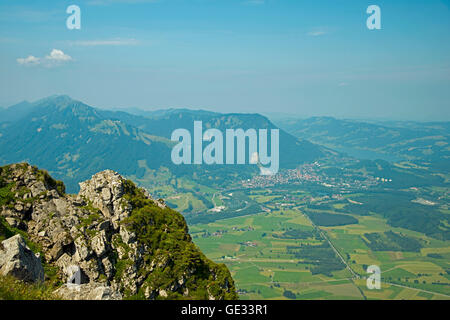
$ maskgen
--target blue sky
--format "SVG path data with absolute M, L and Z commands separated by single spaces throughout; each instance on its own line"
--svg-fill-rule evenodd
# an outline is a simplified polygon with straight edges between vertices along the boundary
M 137 107 L 147 109 L 174 107 L 200 108 L 222 112 L 266 112 L 288 113 L 303 116 L 323 115 L 350 118 L 421 120 L 450 120 L 450 0 L 397 0 L 393 1 L 325 0 L 310 1 L 294 0 L 94 0 L 81 1 L 2 0 L 0 4 L 0 106 L 7 106 L 25 99 L 32 101 L 53 94 L 66 94 L 94 106 L 109 108 Z M 66 9 L 71 3 L 81 7 L 81 30 L 67 30 L 66 25 Z M 369 31 L 366 26 L 367 7 L 373 3 L 381 8 L 382 29 Z

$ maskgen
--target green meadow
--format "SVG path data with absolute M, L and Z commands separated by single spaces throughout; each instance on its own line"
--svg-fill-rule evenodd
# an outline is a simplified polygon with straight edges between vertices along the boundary
M 391 227 L 385 218 L 378 214 L 360 215 L 345 211 L 346 204 L 334 203 L 325 209 L 308 210 L 302 199 L 309 194 L 305 192 L 296 192 L 291 194 L 295 199 L 295 207 L 283 208 L 279 194 L 256 191 L 248 192 L 247 197 L 271 210 L 263 212 L 259 211 L 240 217 L 219 219 L 211 223 L 195 224 L 190 226 L 190 232 L 195 242 L 207 256 L 217 262 L 225 263 L 231 271 L 236 283 L 241 299 L 291 299 L 285 295 L 286 290 L 294 293 L 297 299 L 408 299 L 429 300 L 450 298 L 449 275 L 450 248 L 449 241 L 438 240 L 408 229 Z M 336 224 L 340 223 L 340 216 L 345 215 L 356 219 L 357 223 L 332 226 L 321 226 L 314 223 L 312 215 L 318 212 L 336 216 Z M 369 290 L 366 285 L 367 268 L 370 264 L 380 266 L 382 283 L 380 290 Z M 356 194 L 346 196 L 350 198 L 358 198 Z M 234 198 L 228 195 L 230 202 Z

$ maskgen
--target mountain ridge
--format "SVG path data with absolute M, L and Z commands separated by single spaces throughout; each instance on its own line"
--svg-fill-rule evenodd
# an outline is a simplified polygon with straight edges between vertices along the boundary
M 297 137 L 307 139 L 311 141 L 359 158 L 368 159 L 384 159 L 389 161 L 414 160 L 432 161 L 442 167 L 441 162 L 450 160 L 450 122 L 400 122 L 396 121 L 386 122 L 370 122 L 341 119 L 330 117 L 315 117 L 306 119 L 278 121 L 278 125 Z
M 258 172 L 258 168 L 252 165 L 232 166 L 175 166 L 171 160 L 171 148 L 174 144 L 170 139 L 171 132 L 179 127 L 192 130 L 194 120 L 204 121 L 204 127 L 231 128 L 277 128 L 266 118 L 260 115 L 242 114 L 221 114 L 206 112 L 188 112 L 172 110 L 167 115 L 153 119 L 137 116 L 123 112 L 114 112 L 97 109 L 66 96 L 51 96 L 34 103 L 31 112 L 15 122 L 4 125 L 1 130 L 0 149 L 0 164 L 14 163 L 26 161 L 38 166 L 47 168 L 57 179 L 63 179 L 72 193 L 78 190 L 77 184 L 94 173 L 109 167 L 126 175 L 141 178 L 150 170 L 157 171 L 165 167 L 176 176 L 191 176 L 197 173 L 208 183 L 222 183 L 226 177 L 239 175 L 245 179 Z M 295 167 L 300 163 L 312 161 L 326 154 L 325 149 L 305 141 L 300 141 L 281 130 L 280 135 L 280 167 Z M 215 177 L 215 181 L 210 182 L 210 176 Z
M 122 172 L 133 174 L 134 162 L 123 156 L 123 150 L 127 150 L 136 159 L 148 159 L 147 163 L 152 168 L 157 169 L 163 164 L 170 163 L 169 140 L 158 137 L 154 137 L 119 121 L 111 121 L 103 116 L 98 110 L 78 101 L 72 100 L 66 96 L 59 96 L 55 99 L 42 99 L 28 115 L 3 129 L 0 144 L 1 156 L 3 164 L 26 161 L 48 169 L 60 179 L 64 178 L 68 183 L 71 191 L 76 191 L 76 185 L 94 173 L 110 167 Z

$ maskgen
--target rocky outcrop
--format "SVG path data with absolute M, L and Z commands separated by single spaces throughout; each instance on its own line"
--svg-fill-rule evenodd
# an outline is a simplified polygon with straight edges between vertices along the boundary
M 6 240 L 2 241 L 0 252 L 0 275 L 7 276 L 13 276 L 21 280 L 28 282 L 44 281 L 44 270 L 40 258 L 33 253 L 27 246 L 22 236 L 18 234 Z
M 55 294 L 67 300 L 121 300 L 122 296 L 121 294 L 112 290 L 111 287 L 96 283 L 89 283 L 77 286 L 71 285 L 66 284 L 61 287 L 55 291 Z
M 130 181 L 110 170 L 100 172 L 87 181 L 80 183 L 79 195 L 65 195 L 63 184 L 52 179 L 47 173 L 27 164 L 16 164 L 0 168 L 0 185 L 7 197 L 1 201 L 0 215 L 8 225 L 26 231 L 30 241 L 34 242 L 41 250 L 43 262 L 57 269 L 57 277 L 64 283 L 74 281 L 78 286 L 67 285 L 58 289 L 60 295 L 69 299 L 114 299 L 133 296 L 137 298 L 148 299 L 164 298 L 173 299 L 184 297 L 199 299 L 237 299 L 233 281 L 226 267 L 214 263 L 206 258 L 191 241 L 184 218 L 178 213 L 167 207 L 162 200 L 155 201 L 144 189 L 138 188 Z
M 105 217 L 112 218 L 114 222 L 121 219 L 128 217 L 131 212 L 131 208 L 125 199 L 123 199 L 124 193 L 123 178 L 117 173 L 110 170 L 106 170 L 93 176 L 91 180 L 80 183 L 80 190 L 79 195 L 92 202 L 93 206 L 100 209 L 102 213 Z

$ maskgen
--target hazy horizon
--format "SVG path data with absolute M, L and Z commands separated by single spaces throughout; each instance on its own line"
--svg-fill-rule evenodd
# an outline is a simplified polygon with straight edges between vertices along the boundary
M 203 1 L 167 0 L 89 0 L 76 2 L 81 10 L 81 30 L 68 30 L 66 9 L 72 1 L 6 1 L 0 3 L 0 106 L 6 107 L 23 100 L 33 101 L 61 92 L 92 106 L 108 109 L 138 108 L 148 110 L 175 108 L 201 109 L 218 112 L 275 113 L 304 117 L 331 116 L 336 118 L 420 121 L 450 121 L 450 13 L 448 0 L 380 1 L 337 1 L 325 0 L 320 2 L 259 0 Z M 368 4 L 377 4 L 381 9 L 381 30 L 368 30 L 366 25 Z
M 158 107 L 151 107 L 147 108 L 130 106 L 126 107 L 114 106 L 109 107 L 107 106 L 100 106 L 92 105 L 80 99 L 64 94 L 55 94 L 50 96 L 42 97 L 33 101 L 24 99 L 13 103 L 9 105 L 0 105 L 0 109 L 8 109 L 24 102 L 31 103 L 35 103 L 41 100 L 53 97 L 62 96 L 68 96 L 75 101 L 79 101 L 91 107 L 103 110 L 114 111 L 121 111 L 131 113 L 140 111 L 143 112 L 153 112 L 167 110 L 181 110 L 185 109 L 195 111 L 205 111 L 226 114 L 234 113 L 245 114 L 259 114 L 268 118 L 272 121 L 282 120 L 286 120 L 289 118 L 296 120 L 306 119 L 318 117 L 330 117 L 339 120 L 345 120 L 367 122 L 415 122 L 419 123 L 434 122 L 449 122 L 450 119 L 442 120 L 443 119 L 429 120 L 399 119 L 383 117 L 373 117 L 369 118 L 355 117 L 343 117 L 324 114 L 323 115 L 317 114 L 306 115 L 306 114 L 282 112 L 258 112 L 252 111 L 248 112 L 244 111 L 226 111 L 214 110 L 214 108 L 188 107 L 179 106 L 162 108 Z

